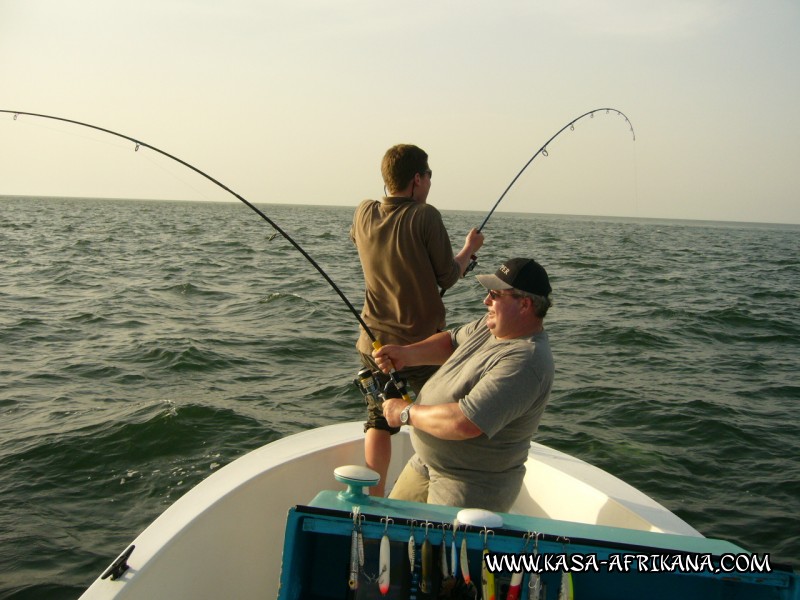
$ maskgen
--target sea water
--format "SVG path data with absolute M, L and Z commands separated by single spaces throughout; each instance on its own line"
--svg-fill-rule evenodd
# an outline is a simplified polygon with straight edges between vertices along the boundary
M 287 435 L 331 423 L 364 420 L 364 404 L 352 381 L 359 367 L 354 347 L 358 324 L 344 302 L 305 258 L 258 216 L 240 203 L 170 202 L 3 197 L 0 206 L 0 598 L 76 598 L 128 543 L 172 502 L 211 473 L 250 450 Z M 535 257 L 551 274 L 554 304 L 546 320 L 556 363 L 556 383 L 536 440 L 595 464 L 648 494 L 708 536 L 728 539 L 775 561 L 800 565 L 800 426 L 800 226 L 552 216 L 496 213 L 487 225 L 477 273 L 494 271 L 504 259 L 515 256 Z M 364 295 L 358 256 L 347 234 L 354 207 L 258 205 L 312 256 L 358 310 Z M 482 316 L 483 291 L 471 276 L 444 295 L 450 326 Z M 443 217 L 456 247 L 484 214 L 443 211 Z

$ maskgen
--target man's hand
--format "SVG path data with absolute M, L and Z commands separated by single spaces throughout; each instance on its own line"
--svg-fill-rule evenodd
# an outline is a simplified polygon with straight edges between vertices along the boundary
M 482 246 L 484 242 L 484 235 L 474 227 L 467 235 L 465 241 L 465 248 L 469 249 L 470 254 L 476 254 Z
M 385 345 L 371 353 L 380 370 L 388 374 L 393 366 L 398 371 L 410 367 L 422 365 L 442 365 L 453 352 L 453 348 L 449 332 L 438 332 L 420 342 L 404 346 L 396 345 Z
M 406 347 L 395 345 L 385 345 L 371 353 L 377 365 L 383 372 L 388 374 L 391 370 L 393 366 L 395 370 L 400 370 L 408 366 L 408 360 Z
M 402 411 L 409 405 L 405 400 L 397 398 L 392 398 L 384 401 L 382 407 L 383 414 L 390 427 L 401 427 L 400 415 Z
M 472 258 L 482 246 L 484 242 L 484 235 L 474 227 L 466 236 L 464 246 L 454 258 L 459 267 L 461 276 L 464 276 Z

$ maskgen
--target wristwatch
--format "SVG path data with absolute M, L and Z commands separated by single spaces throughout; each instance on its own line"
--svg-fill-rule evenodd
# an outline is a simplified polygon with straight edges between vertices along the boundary
M 410 425 L 410 409 L 415 404 L 411 403 L 404 408 L 400 414 L 400 419 L 401 425 Z

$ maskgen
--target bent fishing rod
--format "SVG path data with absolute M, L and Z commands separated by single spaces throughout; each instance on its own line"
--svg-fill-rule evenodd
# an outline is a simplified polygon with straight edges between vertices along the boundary
M 376 350 L 382 346 L 356 309 L 332 279 L 310 255 L 284 230 L 261 210 L 235 191 L 200 169 L 181 159 L 148 143 L 124 134 L 102 127 L 79 121 L 56 116 L 36 113 L 0 109 L 0 113 L 11 114 L 16 122 L 19 116 L 25 116 L 62 122 L 99 131 L 131 142 L 136 145 L 134 149 L 137 153 L 140 148 L 147 148 L 188 168 L 211 182 L 230 194 L 250 208 L 278 232 L 297 250 L 302 254 L 329 284 L 339 296 L 364 329 Z M 396 373 L 393 367 L 389 374 L 395 386 L 407 402 L 412 401 L 408 386 Z
M 586 117 L 594 118 L 595 113 L 602 112 L 608 113 L 613 112 L 621 116 L 629 126 L 634 142 L 635 140 L 635 133 L 631 122 L 625 114 L 618 110 L 613 108 L 599 108 L 585 113 L 570 121 L 560 129 L 542 145 L 539 149 L 525 164 L 512 180 L 494 204 L 477 230 L 479 233 L 485 227 L 495 210 L 516 182 L 529 166 L 539 155 L 548 156 L 547 148 L 550 143 L 568 128 L 572 131 L 576 122 Z M 464 273 L 464 276 L 475 268 L 477 262 L 477 258 L 474 254 Z M 444 295 L 444 289 L 441 294 Z

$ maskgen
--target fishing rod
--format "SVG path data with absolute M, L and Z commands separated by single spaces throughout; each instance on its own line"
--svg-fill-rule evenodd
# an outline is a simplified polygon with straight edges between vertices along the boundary
M 261 210 L 235 191 L 200 169 L 181 159 L 148 143 L 124 134 L 105 128 L 79 121 L 56 116 L 36 113 L 0 109 L 0 113 L 12 114 L 15 121 L 21 116 L 39 118 L 62 122 L 92 129 L 121 138 L 134 143 L 136 153 L 141 148 L 147 148 L 170 159 L 175 161 L 202 176 L 233 196 L 251 209 L 263 219 L 279 233 L 297 250 L 302 254 L 330 285 L 339 296 L 364 329 L 376 350 L 382 346 L 356 309 L 332 279 L 310 255 L 284 230 Z M 413 392 L 392 368 L 389 374 L 393 383 L 404 399 L 409 402 L 413 401 Z
M 552 141 L 568 128 L 572 131 L 576 122 L 586 117 L 593 118 L 595 113 L 601 112 L 605 111 L 606 114 L 613 112 L 623 117 L 626 123 L 628 124 L 635 142 L 635 133 L 631 122 L 625 114 L 618 110 L 613 108 L 598 108 L 583 114 L 569 122 L 560 129 L 542 145 L 539 149 L 525 164 L 508 185 L 490 210 L 481 224 L 477 229 L 480 233 L 485 226 L 500 203 L 519 178 L 528 167 L 540 154 L 546 157 L 548 156 L 547 147 Z M 465 270 L 464 276 L 476 267 L 477 261 L 477 257 L 473 255 L 471 261 Z

